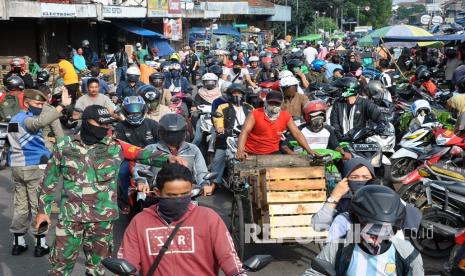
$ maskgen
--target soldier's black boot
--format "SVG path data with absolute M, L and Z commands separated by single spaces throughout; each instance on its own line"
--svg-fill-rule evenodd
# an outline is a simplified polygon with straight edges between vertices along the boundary
M 14 237 L 14 244 L 12 248 L 12 255 L 14 256 L 19 255 L 28 249 L 27 244 L 25 244 L 24 235 L 25 234 L 16 234 L 15 232 Z
M 36 257 L 41 257 L 47 254 L 49 254 L 50 250 L 50 247 L 47 246 L 45 242 L 45 235 L 36 235 L 36 245 L 34 255 Z

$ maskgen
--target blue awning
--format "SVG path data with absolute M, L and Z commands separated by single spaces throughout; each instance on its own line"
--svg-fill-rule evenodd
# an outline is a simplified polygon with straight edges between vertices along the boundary
M 385 42 L 425 42 L 446 41 L 465 41 L 465 34 L 459 34 L 461 35 L 454 34 L 456 35 L 440 35 L 428 36 L 410 37 L 390 36 L 386 36 L 381 39 Z
M 158 54 L 160 57 L 167 56 L 175 52 L 174 48 L 172 47 L 166 39 L 152 38 L 149 40 L 151 46 L 158 49 Z
M 234 28 L 230 26 L 218 26 L 218 29 L 213 30 L 213 34 L 218 35 L 228 35 L 240 37 L 241 34 Z M 190 34 L 205 34 L 205 28 L 201 27 L 192 27 L 189 31 Z
M 164 36 L 162 34 L 134 25 L 126 23 L 112 23 L 119 27 L 125 30 L 141 36 L 145 36 L 154 37 L 164 38 Z

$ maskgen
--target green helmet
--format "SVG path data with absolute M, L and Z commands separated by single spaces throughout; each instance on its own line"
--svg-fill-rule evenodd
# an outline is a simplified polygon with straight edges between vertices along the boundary
M 344 77 L 335 81 L 332 85 L 340 89 L 342 93 L 341 95 L 346 98 L 348 97 L 357 95 L 359 91 L 360 87 L 359 81 L 355 78 L 351 77 Z

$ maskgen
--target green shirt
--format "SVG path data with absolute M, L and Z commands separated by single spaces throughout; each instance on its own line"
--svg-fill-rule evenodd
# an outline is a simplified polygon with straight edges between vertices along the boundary
M 136 50 L 136 55 L 139 62 L 139 64 L 144 64 L 144 58 L 147 54 L 148 56 L 148 51 L 146 49 L 142 49 L 140 50 Z
M 81 142 L 79 136 L 73 137 L 65 136 L 59 138 L 54 148 L 53 156 L 48 163 L 44 179 L 39 194 L 39 213 L 50 215 L 51 211 L 51 205 L 55 198 L 55 190 L 61 176 L 63 176 L 63 186 L 61 198 L 59 219 L 65 221 L 92 222 L 116 220 L 119 215 L 117 203 L 117 180 L 121 162 L 127 157 L 140 163 L 159 167 L 168 161 L 168 155 L 159 151 L 140 149 L 133 146 L 124 150 L 120 142 L 111 137 L 107 137 L 95 145 L 86 145 Z

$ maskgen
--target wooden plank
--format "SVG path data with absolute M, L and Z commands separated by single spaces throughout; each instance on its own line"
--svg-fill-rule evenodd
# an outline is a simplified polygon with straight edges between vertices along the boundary
M 320 237 L 318 238 L 326 237 L 328 233 L 326 231 L 322 232 L 318 232 L 313 229 L 314 228 L 307 226 L 309 227 L 289 227 L 271 228 L 270 231 L 270 237 L 273 239 L 290 239 L 307 238 Z
M 308 203 L 286 204 L 269 204 L 269 211 L 271 215 L 297 214 L 312 214 L 316 213 L 321 209 L 324 204 L 324 202 L 320 202 L 316 203 Z
M 266 179 L 297 179 L 320 178 L 325 178 L 325 171 L 323 166 L 313 166 L 315 167 L 310 167 L 288 168 L 270 168 L 266 169 Z
M 294 167 L 307 167 L 310 165 L 310 161 L 307 156 L 291 155 L 261 155 L 256 157 L 256 163 L 258 168 L 263 168 L 270 167 L 274 168 L 278 167 L 287 167 L 285 168 Z
M 296 226 L 311 226 L 311 219 L 313 215 L 294 215 L 292 216 L 271 216 L 270 219 L 270 227 L 277 227 Z
M 287 192 L 267 192 L 267 203 L 282 203 L 303 202 L 316 202 L 320 201 L 321 202 L 326 200 L 326 191 L 320 191 L 317 190 L 313 191 L 309 191 Z
M 326 180 L 323 178 L 319 179 L 310 179 L 288 180 L 280 180 L 272 181 L 268 180 L 266 184 L 268 191 L 280 191 L 303 190 L 324 190 L 326 187 Z

